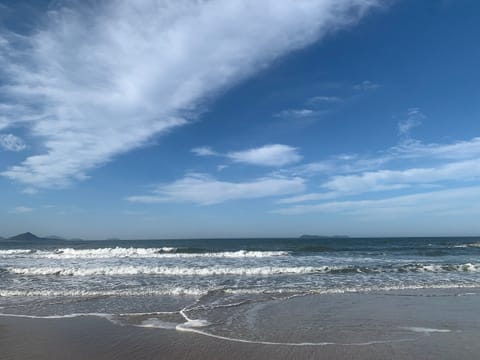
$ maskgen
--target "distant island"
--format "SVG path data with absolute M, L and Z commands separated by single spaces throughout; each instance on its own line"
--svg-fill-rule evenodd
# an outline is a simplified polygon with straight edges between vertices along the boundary
M 324 239 L 339 238 L 341 239 L 348 238 L 350 237 L 346 235 L 315 235 L 305 234 L 300 236 L 301 239 Z
M 39 240 L 43 239 L 39 237 L 30 232 L 26 232 L 26 233 L 19 234 L 15 236 L 8 238 L 8 240 L 14 240 L 29 241 Z
M 66 241 L 66 240 L 58 236 L 52 235 L 53 236 L 44 237 L 40 237 L 30 232 L 27 232 L 20 234 L 7 238 L 0 237 L 0 241 L 39 241 L 48 240 L 53 241 L 51 240 L 58 241 Z

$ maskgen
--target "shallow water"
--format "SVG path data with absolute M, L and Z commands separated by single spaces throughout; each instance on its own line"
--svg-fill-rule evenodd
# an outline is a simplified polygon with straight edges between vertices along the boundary
M 357 347 L 418 341 L 424 337 L 458 336 L 458 331 L 478 333 L 479 329 L 469 322 L 471 312 L 478 312 L 480 280 L 480 238 L 418 238 L 414 239 L 264 239 L 159 241 L 35 242 L 0 242 L 0 317 L 53 320 L 75 318 L 101 318 L 116 325 L 138 328 L 180 332 L 233 343 L 270 346 L 307 347 L 352 346 Z
M 217 322 L 235 324 L 233 320 L 226 320 L 220 316 L 227 309 L 234 313 L 255 312 L 263 303 L 312 294 L 367 293 L 414 289 L 462 289 L 463 293 L 480 286 L 480 238 L 347 239 L 256 239 L 149 241 L 84 241 L 80 242 L 38 241 L 32 243 L 0 241 L 0 312 L 32 316 L 69 316 L 73 314 L 103 314 L 120 322 L 128 320 L 117 318 L 122 314 L 140 314 L 145 324 L 137 321 L 136 325 L 174 327 L 178 330 L 190 331 L 201 328 L 200 323 L 189 323 L 189 313 L 204 312 L 191 319 L 208 320 L 210 329 Z M 157 316 L 160 312 L 174 312 L 177 322 Z M 180 315 L 181 308 L 187 310 Z

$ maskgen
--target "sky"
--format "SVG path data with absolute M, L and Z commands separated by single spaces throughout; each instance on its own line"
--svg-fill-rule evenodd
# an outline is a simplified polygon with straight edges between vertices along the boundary
M 89 239 L 118 238 L 294 237 L 304 234 L 366 236 L 451 236 L 480 234 L 480 90 L 479 2 L 472 0 L 235 0 L 229 1 L 213 0 L 20 1 L 0 0 L 0 237 L 30 231 L 37 234 Z

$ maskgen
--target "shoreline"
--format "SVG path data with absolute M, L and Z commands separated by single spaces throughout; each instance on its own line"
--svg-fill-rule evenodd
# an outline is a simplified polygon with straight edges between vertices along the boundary
M 83 359 L 89 357 L 93 359 L 241 359 L 249 358 L 262 359 L 301 359 L 305 358 L 332 359 L 354 358 L 359 359 L 471 359 L 480 353 L 480 289 L 470 291 L 421 290 L 384 293 L 330 295 L 308 295 L 280 301 L 273 300 L 267 303 L 250 304 L 243 308 L 229 308 L 213 314 L 211 325 L 196 327 L 166 327 L 166 323 L 157 319 L 151 314 L 144 315 L 151 325 L 116 323 L 110 319 L 87 315 L 77 317 L 49 318 L 28 318 L 12 315 L 0 315 L 0 347 L 3 359 Z M 184 318 L 195 321 L 200 313 L 192 312 Z

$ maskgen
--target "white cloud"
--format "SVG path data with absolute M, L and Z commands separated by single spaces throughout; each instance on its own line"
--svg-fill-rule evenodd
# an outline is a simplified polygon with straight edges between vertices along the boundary
M 409 159 L 418 158 L 444 159 L 451 160 L 471 159 L 480 157 L 480 137 L 476 137 L 469 140 L 456 142 L 449 144 L 425 144 L 418 141 L 411 140 L 403 143 L 393 148 L 391 151 L 396 157 Z
M 360 83 L 353 86 L 355 90 L 360 91 L 367 91 L 376 89 L 380 87 L 380 85 L 374 82 L 369 80 L 365 80 Z
M 343 100 L 339 97 L 333 96 L 316 96 L 311 98 L 307 101 L 310 103 L 334 103 L 342 101 Z
M 0 134 L 0 145 L 4 150 L 17 152 L 25 149 L 26 145 L 24 141 L 20 138 L 12 134 Z
M 412 108 L 407 111 L 407 118 L 402 120 L 398 123 L 398 128 L 399 134 L 404 136 L 408 136 L 410 132 L 413 128 L 421 125 L 423 120 L 427 117 L 421 112 L 419 108 Z
M 290 197 L 282 199 L 281 199 L 276 203 L 282 204 L 286 204 L 303 202 L 312 201 L 325 200 L 332 199 L 338 196 L 338 194 L 334 192 L 326 192 L 324 193 L 309 193 Z
M 301 118 L 310 117 L 316 114 L 317 112 L 311 109 L 286 109 L 288 110 L 283 110 L 273 115 L 276 117 L 285 118 Z
M 473 180 L 480 177 L 480 160 L 467 160 L 449 163 L 437 167 L 417 168 L 411 168 L 403 170 L 382 170 L 371 172 L 367 172 L 357 175 L 342 175 L 333 177 L 321 186 L 331 191 L 350 194 L 397 189 L 412 184 L 427 184 L 448 181 L 458 181 Z
M 298 152 L 297 148 L 286 145 L 278 144 L 274 144 L 270 145 L 267 145 L 257 148 L 250 149 L 242 151 L 228 153 L 226 156 L 235 162 L 255 165 L 279 167 L 300 161 L 302 157 Z
M 11 110 L 18 104 L 25 104 L 25 109 L 13 110 L 0 120 L 0 127 L 27 126 L 32 134 L 42 141 L 45 152 L 28 157 L 23 162 L 4 171 L 4 176 L 34 187 L 52 187 L 65 186 L 73 180 L 85 179 L 89 170 L 102 165 L 117 156 L 147 143 L 156 135 L 186 124 L 195 114 L 199 106 L 221 91 L 263 68 L 282 55 L 310 44 L 337 29 L 354 23 L 381 0 L 263 1 L 244 0 L 230 1 L 204 1 L 120 0 L 95 2 L 67 2 L 71 6 L 50 11 L 40 27 L 28 37 L 12 36 L 7 33 L 0 33 L 0 67 L 4 84 L 3 91 Z
M 410 160 L 415 159 L 430 162 L 436 162 L 438 167 L 438 162 L 449 160 L 462 160 L 475 159 L 480 157 L 480 137 L 476 137 L 469 140 L 459 141 L 448 144 L 426 144 L 416 140 L 408 139 L 393 147 L 374 155 L 364 156 L 357 154 L 337 155 L 325 160 L 318 161 L 304 164 L 288 169 L 288 173 L 298 174 L 304 176 L 312 176 L 318 174 L 332 175 L 339 174 L 348 174 L 359 173 L 378 169 L 387 164 L 395 161 Z
M 356 173 L 369 170 L 376 169 L 388 162 L 391 161 L 391 156 L 381 154 L 383 155 L 376 157 L 362 157 L 353 155 L 345 156 L 335 156 L 330 159 L 300 165 L 290 170 L 292 173 L 307 176 L 312 176 L 318 174 L 328 174 L 326 175 L 349 173 Z
M 326 191 L 309 193 L 282 199 L 277 202 L 285 204 L 319 200 L 325 200 L 359 194 L 375 192 L 400 190 L 407 188 L 423 192 L 425 188 L 431 188 L 441 186 L 449 182 L 463 182 L 475 180 L 480 178 L 480 138 L 474 138 L 467 141 L 461 141 L 449 144 L 425 144 L 413 140 L 405 141 L 375 157 L 367 158 L 352 155 L 342 156 L 337 156 L 329 160 L 305 164 L 283 172 L 285 174 L 304 176 L 325 175 L 329 177 L 320 186 Z M 409 167 L 401 169 L 380 169 L 386 164 L 394 161 L 411 160 L 414 159 L 429 163 L 431 166 L 417 167 Z
M 199 147 L 191 149 L 191 152 L 198 156 L 213 156 L 220 155 L 214 151 L 209 147 L 203 146 L 204 147 Z
M 28 213 L 33 211 L 33 208 L 24 206 L 18 206 L 16 207 L 10 211 L 10 213 L 17 214 Z
M 217 180 L 207 175 L 201 174 L 190 174 L 183 178 L 172 183 L 158 186 L 151 194 L 138 196 L 132 196 L 126 199 L 132 202 L 149 203 L 174 202 L 191 202 L 203 205 L 210 205 L 233 200 L 261 198 L 279 196 L 297 193 L 303 191 L 305 187 L 303 179 L 298 177 L 291 178 L 279 177 L 270 177 L 260 178 L 253 181 L 243 182 L 230 182 Z
M 336 201 L 310 205 L 297 205 L 286 208 L 275 210 L 274 213 L 284 214 L 288 215 L 321 212 L 327 213 L 338 212 L 356 216 L 369 217 L 372 219 L 383 216 L 412 216 L 421 215 L 424 219 L 428 214 L 441 215 L 451 211 L 460 211 L 466 207 L 471 214 L 472 199 L 474 202 L 474 206 L 477 211 L 480 211 L 480 187 L 466 187 L 464 188 L 452 189 L 428 192 L 411 195 L 405 195 L 376 200 Z
M 234 162 L 260 166 L 265 166 L 278 167 L 294 163 L 299 161 L 303 158 L 298 152 L 297 148 L 281 144 L 270 144 L 259 147 L 240 151 L 224 153 L 217 152 L 209 147 L 200 147 L 192 149 L 191 151 L 198 156 L 218 156 L 225 157 Z M 218 170 L 223 170 L 227 165 L 219 165 Z

